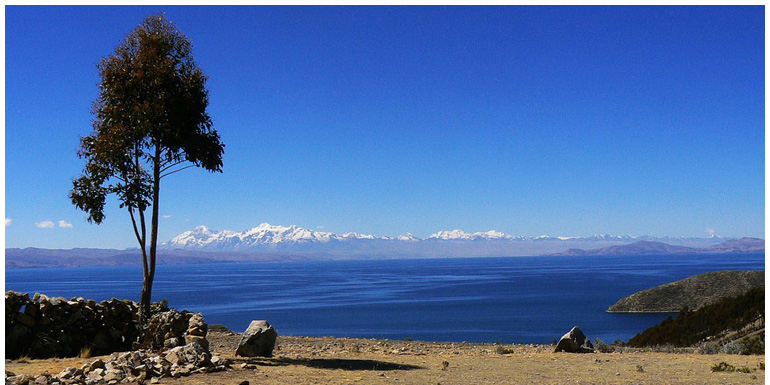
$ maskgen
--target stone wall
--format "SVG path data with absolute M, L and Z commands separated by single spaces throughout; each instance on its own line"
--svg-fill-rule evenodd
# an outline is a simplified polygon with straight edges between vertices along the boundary
M 82 349 L 90 349 L 90 355 L 103 355 L 131 350 L 138 347 L 154 350 L 166 349 L 190 343 L 186 339 L 198 337 L 205 339 L 206 327 L 201 316 L 193 318 L 193 326 L 189 321 L 197 314 L 185 311 L 179 312 L 154 304 L 149 324 L 140 341 L 139 316 L 139 304 L 133 301 L 113 299 L 100 302 L 78 298 L 67 299 L 60 297 L 51 298 L 37 293 L 33 296 L 10 291 L 5 293 L 6 315 L 5 343 L 6 349 L 6 358 L 17 358 L 22 355 L 32 358 L 67 357 L 79 356 Z
M 64 357 L 78 356 L 83 348 L 89 348 L 92 355 L 100 355 L 130 349 L 137 336 L 138 312 L 138 304 L 131 301 L 114 299 L 100 302 L 78 298 L 67 299 L 60 297 L 49 298 L 48 296 L 36 293 L 31 299 L 28 294 L 24 294 L 8 291 L 5 296 L 6 314 L 6 358 L 15 358 L 23 354 L 33 358 Z

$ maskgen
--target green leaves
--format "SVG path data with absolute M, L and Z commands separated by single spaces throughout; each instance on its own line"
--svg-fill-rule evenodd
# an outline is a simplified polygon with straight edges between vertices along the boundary
M 109 194 L 116 194 L 122 207 L 143 211 L 150 205 L 160 178 L 185 168 L 186 163 L 212 171 L 221 172 L 224 148 L 207 112 L 208 92 L 205 86 L 207 78 L 192 58 L 192 46 L 188 38 L 161 14 L 147 17 L 110 55 L 101 59 L 97 66 L 101 80 L 98 96 L 90 109 L 94 115 L 93 132 L 82 139 L 78 156 L 86 160 L 83 175 L 73 180 L 73 188 L 69 195 L 74 205 L 87 212 L 89 222 L 101 223 L 104 218 L 105 197 Z
M 73 204 L 79 209 L 88 212 L 87 219 L 89 223 L 101 224 L 104 218 L 104 210 L 105 200 L 108 190 L 101 185 L 102 181 L 97 178 L 93 178 L 89 175 L 84 175 L 73 180 L 73 189 L 70 193 L 70 197 Z

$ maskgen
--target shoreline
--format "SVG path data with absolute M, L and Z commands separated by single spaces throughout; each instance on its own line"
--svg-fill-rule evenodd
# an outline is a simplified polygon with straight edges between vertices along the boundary
M 279 252 L 236 252 L 201 250 L 165 250 L 158 253 L 158 266 L 208 265 L 229 264 L 313 263 L 397 261 L 500 259 L 521 258 L 525 259 L 540 258 L 565 258 L 571 260 L 575 258 L 604 258 L 655 257 L 669 256 L 676 257 L 707 256 L 757 255 L 763 255 L 764 251 L 747 250 L 747 251 L 668 253 L 597 254 L 575 255 L 552 253 L 516 253 L 502 254 L 498 253 L 482 254 L 466 253 L 394 255 L 382 254 L 346 254 Z M 5 270 L 61 268 L 108 267 L 141 267 L 141 260 L 137 250 L 89 249 L 41 249 L 41 255 L 31 256 L 21 253 L 27 249 L 6 249 Z M 87 255 L 81 255 L 82 250 L 87 250 Z

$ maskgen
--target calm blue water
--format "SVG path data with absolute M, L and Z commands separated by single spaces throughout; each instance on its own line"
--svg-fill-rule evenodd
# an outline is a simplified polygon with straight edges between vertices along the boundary
M 243 331 L 252 319 L 266 319 L 283 335 L 369 337 L 396 339 L 413 338 L 418 340 L 523 343 L 548 343 L 578 324 L 592 340 L 598 337 L 607 342 L 630 337 L 665 318 L 667 314 L 609 314 L 604 310 L 621 298 L 634 292 L 708 271 L 721 270 L 764 270 L 764 254 L 734 254 L 728 255 L 631 256 L 623 257 L 525 257 L 371 261 L 342 261 L 158 266 L 153 294 L 154 300 L 166 297 L 173 308 L 202 312 L 208 323 L 221 323 L 236 331 Z M 141 266 L 120 267 L 48 268 L 6 270 L 5 290 L 69 297 L 79 296 L 99 300 L 115 297 L 138 300 L 141 287 Z

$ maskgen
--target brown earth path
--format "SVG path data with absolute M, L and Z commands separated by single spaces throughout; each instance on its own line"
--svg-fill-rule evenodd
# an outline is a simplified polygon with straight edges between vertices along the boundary
M 159 384 L 218 384 L 237 385 L 244 381 L 254 384 L 277 385 L 346 384 L 584 384 L 764 384 L 764 355 L 747 356 L 735 355 L 705 355 L 693 353 L 660 353 L 650 352 L 582 354 L 552 353 L 552 346 L 524 345 L 506 345 L 501 348 L 490 344 L 444 343 L 337 338 L 279 337 L 274 357 L 261 359 L 248 359 L 232 356 L 240 336 L 220 333 L 210 333 L 211 348 L 214 353 L 233 360 L 232 369 L 225 372 L 192 375 L 188 377 L 160 379 Z M 29 360 L 25 362 L 5 360 L 6 369 L 17 374 L 40 374 L 44 369 L 56 374 L 66 366 L 79 366 L 94 359 L 74 359 Z M 710 367 L 723 361 L 739 368 L 746 367 L 750 372 L 712 372 Z

